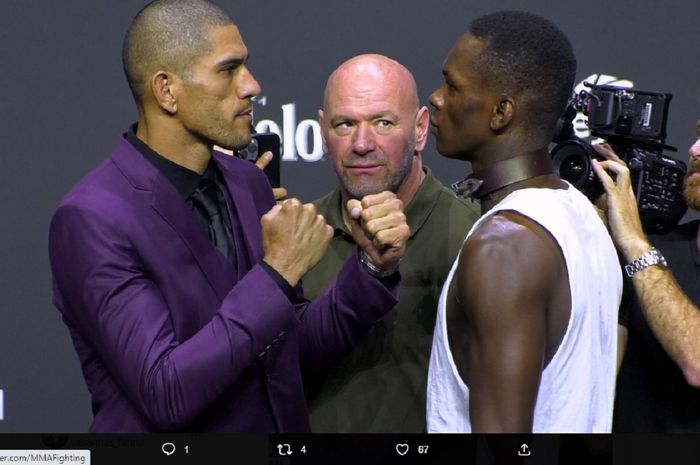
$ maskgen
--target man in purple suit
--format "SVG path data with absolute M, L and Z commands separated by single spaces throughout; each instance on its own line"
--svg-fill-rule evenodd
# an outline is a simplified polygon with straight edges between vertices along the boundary
M 216 5 L 198 0 L 158 0 L 145 7 L 135 18 L 125 38 L 123 56 L 125 71 L 138 107 L 138 122 L 120 138 L 110 156 L 71 190 L 58 207 L 51 224 L 49 245 L 54 287 L 54 301 L 70 331 L 92 399 L 94 417 L 91 432 L 208 431 L 249 432 L 306 432 L 309 428 L 300 371 L 322 367 L 353 347 L 365 330 L 396 304 L 400 278 L 397 269 L 409 233 L 400 201 L 388 191 L 348 203 L 358 253 L 351 256 L 327 291 L 312 303 L 304 299 L 298 281 L 324 255 L 333 231 L 312 206 L 291 198 L 277 206 L 263 172 L 250 163 L 213 151 L 213 145 L 235 150 L 250 142 L 251 100 L 261 89 L 246 66 L 247 50 L 232 19 Z

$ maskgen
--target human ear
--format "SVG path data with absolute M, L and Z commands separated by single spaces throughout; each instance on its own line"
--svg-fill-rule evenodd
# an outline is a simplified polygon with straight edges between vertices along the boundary
M 423 150 L 426 144 L 428 136 L 429 122 L 429 111 L 427 107 L 423 105 L 418 111 L 416 116 L 415 127 L 416 142 L 415 140 L 415 150 L 419 152 Z
M 503 96 L 493 108 L 490 124 L 491 130 L 498 131 L 504 129 L 512 120 L 514 113 L 514 101 L 510 98 Z
M 319 124 L 321 131 L 322 149 L 324 153 L 328 153 L 327 145 L 326 140 L 326 130 L 323 110 L 318 109 L 318 118 Z
M 174 76 L 166 71 L 159 70 L 152 76 L 150 83 L 151 91 L 157 103 L 162 109 L 171 114 L 175 114 L 177 111 L 177 101 L 175 97 L 175 93 L 173 88 L 174 84 Z

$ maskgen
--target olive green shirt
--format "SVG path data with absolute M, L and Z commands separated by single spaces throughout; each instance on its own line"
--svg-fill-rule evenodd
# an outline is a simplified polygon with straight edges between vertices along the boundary
M 357 433 L 372 432 L 399 432 L 416 433 L 425 432 L 426 381 L 438 300 L 443 283 L 467 233 L 480 214 L 478 204 L 458 198 L 427 170 L 427 175 L 415 196 L 404 210 L 411 232 L 400 268 L 402 279 L 400 299 L 396 307 L 365 336 L 358 346 L 327 372 L 306 379 L 312 431 Z M 305 297 L 312 299 L 321 294 L 335 277 L 347 257 L 356 250 L 354 241 L 342 218 L 340 191 L 336 190 L 314 202 L 318 211 L 334 229 L 334 236 L 325 258 L 302 278 Z

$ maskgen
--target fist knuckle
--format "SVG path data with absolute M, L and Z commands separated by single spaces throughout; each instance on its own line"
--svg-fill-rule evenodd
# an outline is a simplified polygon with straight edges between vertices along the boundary
M 378 227 L 377 222 L 376 220 L 371 220 L 366 222 L 365 226 L 365 230 L 370 234 L 373 236 L 377 234 L 380 231 Z
M 298 208 L 301 204 L 299 200 L 295 198 L 289 198 L 291 199 L 286 199 L 282 204 L 283 208 L 292 209 L 294 209 Z
M 368 223 L 372 221 L 373 217 L 372 210 L 368 208 L 364 208 L 360 213 L 360 218 L 363 222 Z
M 377 232 L 374 236 L 376 241 L 381 244 L 385 244 L 391 233 L 387 230 L 382 230 Z

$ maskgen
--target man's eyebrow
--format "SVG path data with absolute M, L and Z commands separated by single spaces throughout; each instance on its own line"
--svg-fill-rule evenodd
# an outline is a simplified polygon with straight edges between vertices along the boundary
M 333 116 L 330 119 L 331 124 L 335 124 L 340 122 L 355 121 L 355 119 L 345 115 L 341 114 L 337 114 Z
M 369 120 L 385 119 L 398 120 L 399 116 L 395 112 L 391 110 L 386 110 L 388 111 L 383 111 L 372 114 L 366 118 Z M 357 121 L 357 117 L 353 117 L 343 114 L 337 114 L 330 118 L 330 123 L 347 122 L 353 122 Z
M 217 63 L 217 67 L 222 68 L 230 68 L 239 66 L 247 62 L 247 57 L 233 57 L 227 58 L 222 60 Z
M 374 115 L 373 115 L 371 119 L 375 120 L 376 119 L 387 119 L 396 120 L 400 119 L 398 114 L 395 112 L 391 110 L 387 110 L 385 111 L 379 112 Z

